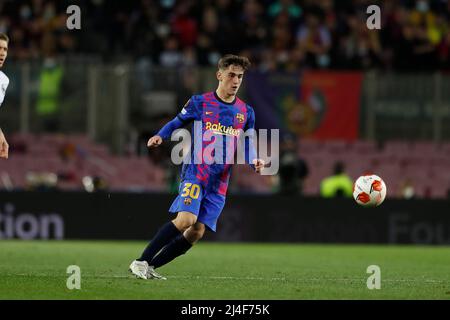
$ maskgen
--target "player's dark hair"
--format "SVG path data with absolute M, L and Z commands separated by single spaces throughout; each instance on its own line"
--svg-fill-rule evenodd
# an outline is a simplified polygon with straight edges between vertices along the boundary
M 4 33 L 0 33 L 0 40 L 3 40 L 7 42 L 8 44 L 9 42 L 9 37 Z
M 218 68 L 224 70 L 222 69 L 226 69 L 231 65 L 241 66 L 244 70 L 244 71 L 249 69 L 251 65 L 251 64 L 248 58 L 243 56 L 239 56 L 230 54 L 227 54 L 220 59 L 218 63 Z

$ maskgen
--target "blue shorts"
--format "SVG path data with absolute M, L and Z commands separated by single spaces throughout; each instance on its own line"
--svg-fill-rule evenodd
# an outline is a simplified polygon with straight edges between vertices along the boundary
M 183 211 L 190 212 L 197 216 L 197 221 L 203 223 L 211 230 L 215 232 L 217 221 L 222 211 L 225 204 L 225 196 L 222 195 L 215 192 L 211 192 L 205 191 L 203 187 L 196 181 L 191 181 L 185 180 L 180 183 L 179 194 L 170 207 L 169 212 L 176 213 Z

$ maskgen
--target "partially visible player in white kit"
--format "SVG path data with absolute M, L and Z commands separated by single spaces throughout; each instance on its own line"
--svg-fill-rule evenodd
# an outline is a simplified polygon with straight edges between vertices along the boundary
M 0 68 L 2 68 L 7 56 L 9 40 L 8 36 L 4 33 L 0 33 Z M 0 108 L 4 100 L 7 88 L 9 84 L 9 78 L 0 70 Z M 0 126 L 0 158 L 8 159 L 8 152 L 9 146 Z

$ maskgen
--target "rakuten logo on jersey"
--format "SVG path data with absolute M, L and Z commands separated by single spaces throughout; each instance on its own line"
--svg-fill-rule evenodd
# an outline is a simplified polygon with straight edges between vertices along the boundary
M 218 134 L 235 136 L 239 136 L 240 132 L 239 129 L 232 128 L 234 127 L 232 126 L 227 127 L 223 126 L 220 122 L 218 124 L 209 122 L 206 122 L 206 130 L 211 130 L 215 133 Z
M 58 214 L 52 213 L 48 214 L 16 213 L 15 208 L 13 204 L 7 203 L 1 211 L 0 209 L 0 239 L 11 239 L 16 238 L 25 240 L 40 239 L 57 239 L 59 240 L 64 238 L 64 219 Z
M 177 141 L 178 143 L 172 147 L 171 160 L 175 165 L 186 164 L 206 165 L 219 164 L 247 164 L 246 158 L 250 164 L 257 158 L 265 160 L 266 165 L 261 172 L 261 175 L 274 175 L 278 173 L 279 167 L 279 129 L 271 129 L 270 132 L 266 129 L 248 129 L 244 131 L 243 129 L 236 129 L 232 126 L 227 127 L 219 123 L 206 122 L 205 131 L 203 129 L 203 121 L 194 121 L 193 137 L 190 131 L 183 128 L 175 130 L 172 134 L 171 141 Z

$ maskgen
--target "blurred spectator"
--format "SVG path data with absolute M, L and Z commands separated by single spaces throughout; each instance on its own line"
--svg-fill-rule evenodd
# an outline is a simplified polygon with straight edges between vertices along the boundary
M 420 26 L 409 23 L 404 25 L 402 31 L 402 36 L 397 46 L 397 65 L 400 70 L 419 70 L 426 69 L 428 70 L 434 66 L 435 61 L 434 57 L 435 49 L 427 37 L 426 30 L 421 26 Z
M 52 191 L 57 190 L 58 177 L 55 173 L 49 172 L 28 172 L 26 175 L 26 189 L 29 191 Z
M 337 197 L 351 197 L 353 193 L 353 182 L 351 178 L 346 174 L 344 168 L 344 164 L 340 162 L 336 162 L 334 166 L 334 171 L 333 175 L 326 178 L 322 180 L 320 188 L 320 192 L 321 196 L 326 198 Z
M 178 67 L 181 65 L 182 59 L 182 55 L 180 51 L 179 50 L 179 46 L 177 38 L 173 36 L 170 36 L 165 40 L 164 45 L 164 50 L 161 52 L 159 64 L 165 67 Z
M 279 0 L 274 2 L 269 6 L 268 11 L 268 15 L 271 17 L 275 17 L 281 13 L 282 12 L 287 12 L 290 18 L 294 19 L 298 19 L 301 15 L 302 14 L 302 10 L 300 6 L 295 3 L 295 1 L 291 0 Z
M 302 158 L 298 157 L 297 150 L 297 144 L 295 138 L 288 135 L 283 140 L 280 150 L 279 186 L 279 193 L 285 195 L 297 195 L 302 194 L 303 185 L 303 181 L 307 176 L 309 172 L 307 164 Z
M 338 57 L 341 66 L 350 69 L 367 69 L 376 66 L 381 59 L 381 46 L 378 33 L 367 29 L 364 19 L 355 15 L 349 15 L 346 20 L 344 29 L 345 31 L 340 39 Z
M 180 44 L 181 48 L 189 47 L 193 46 L 196 42 L 197 36 L 197 24 L 195 19 L 190 14 L 190 7 L 192 3 L 191 1 L 180 1 L 175 9 L 175 13 L 171 20 L 171 28 L 173 32 L 177 37 Z
M 55 132 L 59 131 L 59 111 L 58 113 L 61 84 L 63 76 L 63 69 L 53 57 L 49 57 L 45 60 L 39 79 L 39 84 L 36 111 L 39 117 L 43 119 L 44 128 L 40 128 L 47 132 Z
M 268 36 L 268 31 L 262 17 L 264 10 L 260 3 L 256 0 L 248 0 L 250 1 L 245 1 L 243 10 L 242 19 L 242 26 L 240 27 L 242 32 L 242 40 L 246 49 L 250 49 L 252 51 L 258 51 L 262 50 L 265 44 L 265 40 Z
M 214 7 L 209 6 L 204 9 L 201 15 L 201 32 L 198 36 L 196 46 L 197 44 L 196 51 L 198 61 L 200 65 L 211 65 L 214 58 L 214 55 L 218 55 L 219 24 L 219 19 L 217 11 Z
M 85 191 L 90 192 L 103 192 L 108 190 L 108 187 L 106 182 L 102 177 L 98 176 L 87 176 L 82 179 L 82 182 L 85 189 Z
M 305 50 L 307 64 L 316 67 L 325 68 L 330 66 L 330 60 L 329 51 L 331 47 L 331 35 L 329 29 L 324 23 L 324 16 L 322 11 L 318 9 L 307 13 L 305 22 L 299 29 L 297 35 L 297 43 L 300 49 Z
M 411 180 L 412 179 L 406 178 L 400 185 L 400 197 L 403 199 L 410 199 L 415 198 L 415 193 L 414 186 Z

